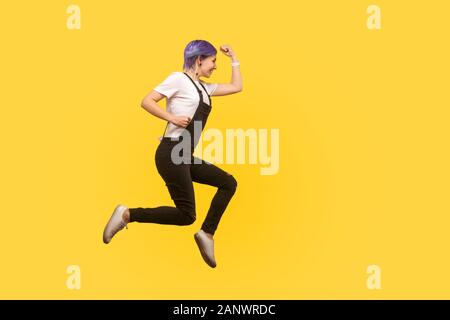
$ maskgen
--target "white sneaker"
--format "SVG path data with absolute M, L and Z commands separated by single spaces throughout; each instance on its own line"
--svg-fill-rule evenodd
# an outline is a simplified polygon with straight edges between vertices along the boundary
M 216 263 L 214 255 L 214 240 L 209 238 L 203 230 L 199 230 L 194 236 L 194 238 L 198 246 L 203 259 L 210 267 L 214 268 L 216 267 Z
M 103 243 L 108 244 L 116 233 L 121 230 L 125 227 L 127 227 L 127 223 L 124 222 L 122 217 L 124 212 L 128 209 L 125 205 L 118 205 L 115 209 L 104 230 L 103 235 Z

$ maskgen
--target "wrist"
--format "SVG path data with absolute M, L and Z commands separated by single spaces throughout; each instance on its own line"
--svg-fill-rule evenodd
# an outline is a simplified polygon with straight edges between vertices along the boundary
M 231 61 L 234 62 L 238 62 L 238 61 L 237 57 L 233 55 L 231 58 Z

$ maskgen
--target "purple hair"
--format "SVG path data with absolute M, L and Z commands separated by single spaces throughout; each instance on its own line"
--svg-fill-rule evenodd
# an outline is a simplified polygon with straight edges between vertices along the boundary
M 194 40 L 189 42 L 185 48 L 184 53 L 184 62 L 183 69 L 187 69 L 191 68 L 194 64 L 198 56 L 200 56 L 200 61 L 209 56 L 216 55 L 217 51 L 212 44 L 207 41 L 203 40 Z

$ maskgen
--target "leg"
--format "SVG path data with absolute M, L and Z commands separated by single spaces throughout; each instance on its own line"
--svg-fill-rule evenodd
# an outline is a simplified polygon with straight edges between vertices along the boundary
M 137 222 L 152 223 L 175 225 L 191 225 L 196 219 L 194 190 L 190 170 L 190 165 L 182 163 L 177 165 L 172 163 L 170 157 L 170 153 L 158 151 L 155 158 L 158 171 L 162 178 L 163 178 L 176 207 L 163 206 L 152 208 L 130 208 L 130 222 L 137 221 Z
M 218 189 L 212 200 L 210 207 L 205 220 L 202 226 L 202 230 L 213 235 L 217 228 L 220 220 L 229 202 L 233 196 L 236 190 L 237 182 L 233 176 L 216 166 L 198 158 L 197 158 L 196 162 L 201 160 L 201 164 L 197 164 L 195 163 L 191 164 L 191 173 L 192 181 L 217 187 Z

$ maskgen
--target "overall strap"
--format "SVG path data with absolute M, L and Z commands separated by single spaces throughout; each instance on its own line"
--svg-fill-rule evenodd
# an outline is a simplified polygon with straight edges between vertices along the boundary
M 209 98 L 210 96 L 208 92 L 201 82 L 199 81 L 200 84 L 208 96 Z
M 201 90 L 200 90 L 192 79 L 187 73 L 183 72 L 190 80 L 194 85 L 200 95 L 202 94 Z
M 202 92 L 197 86 L 190 76 L 187 73 L 183 72 L 191 81 L 194 85 L 196 88 L 198 92 L 200 97 L 200 101 L 203 101 L 203 96 Z M 200 81 L 199 82 L 200 84 L 206 93 L 209 99 L 209 102 L 211 106 L 211 97 L 206 89 Z
M 163 133 L 163 138 L 165 135 L 166 131 L 169 124 L 169 121 L 167 121 L 167 123 Z

